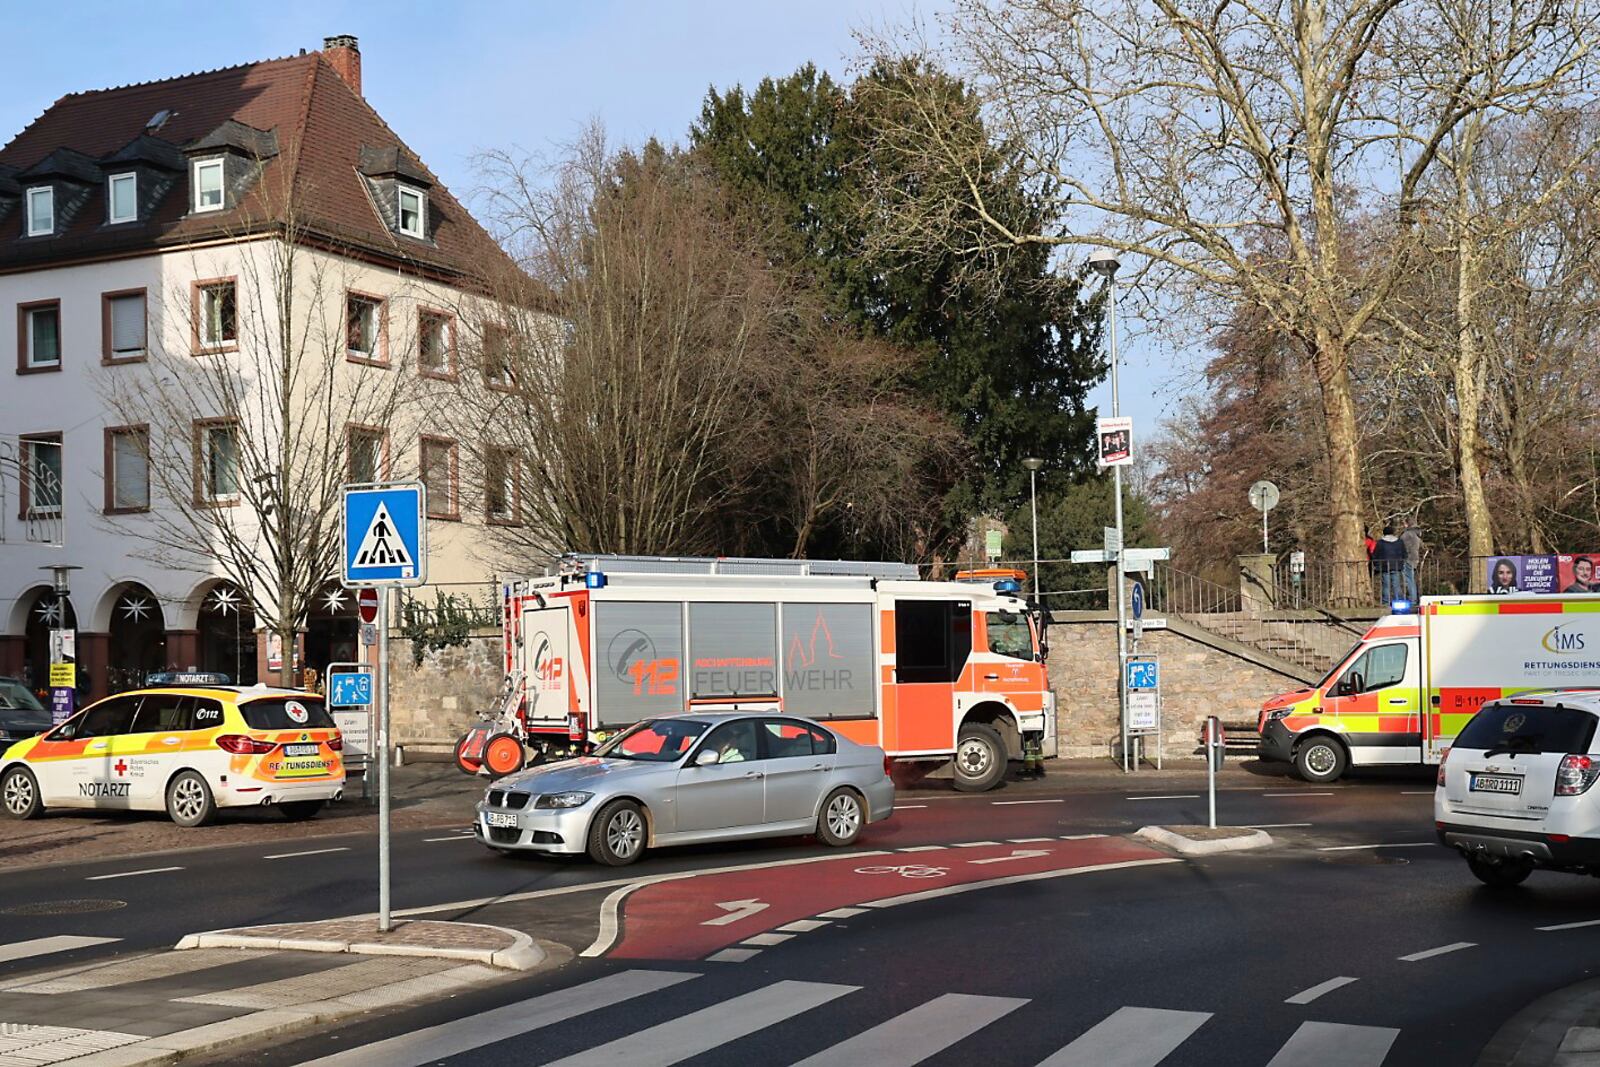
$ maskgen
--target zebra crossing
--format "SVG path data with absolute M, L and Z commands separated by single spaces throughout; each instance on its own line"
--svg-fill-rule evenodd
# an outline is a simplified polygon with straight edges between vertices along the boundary
M 473 1050 L 572 1023 L 581 1032 L 584 1017 L 626 1004 L 645 1006 L 651 997 L 695 994 L 700 973 L 632 968 L 502 1007 L 301 1063 L 300 1067 L 420 1067 L 461 1055 L 468 1064 Z M 708 996 L 674 1009 L 667 1020 L 631 1031 L 545 1063 L 545 1067 L 667 1067 L 716 1051 L 739 1055 L 738 1042 L 863 992 L 858 985 L 790 980 L 779 980 L 724 999 Z M 914 1067 L 995 1024 L 1023 1018 L 1031 1003 L 1030 999 L 947 993 L 905 1010 L 793 1063 L 793 1067 Z M 1040 1067 L 1157 1067 L 1193 1039 L 1201 1040 L 1213 1013 L 1124 1006 L 1078 1035 L 1062 1034 L 1063 1045 L 1036 1065 Z M 1381 1067 L 1399 1034 L 1399 1029 L 1307 1020 L 1296 1027 L 1264 1067 Z M 1048 1025 L 1049 1014 L 1041 1013 L 1030 1025 Z M 606 1019 L 624 1018 L 620 1012 L 606 1012 Z

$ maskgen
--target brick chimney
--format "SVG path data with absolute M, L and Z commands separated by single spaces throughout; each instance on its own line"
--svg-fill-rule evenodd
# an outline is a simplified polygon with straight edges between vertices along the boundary
M 324 38 L 322 54 L 325 59 L 358 96 L 362 94 L 361 73 L 361 58 L 357 36 L 351 35 L 337 35 Z

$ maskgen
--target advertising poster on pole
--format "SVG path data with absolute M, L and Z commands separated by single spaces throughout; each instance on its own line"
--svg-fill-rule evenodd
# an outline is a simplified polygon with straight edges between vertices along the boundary
M 1097 462 L 1101 468 L 1132 465 L 1132 418 L 1124 416 L 1101 418 L 1096 419 Z

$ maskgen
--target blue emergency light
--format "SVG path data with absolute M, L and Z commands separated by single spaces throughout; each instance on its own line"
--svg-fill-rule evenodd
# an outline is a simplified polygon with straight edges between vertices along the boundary
M 1406 599 L 1398 599 L 1391 602 L 1390 607 L 1391 613 L 1399 615 L 1408 614 L 1412 612 L 1413 606 L 1412 602 Z
M 585 577 L 585 583 L 587 588 L 592 589 L 600 589 L 605 587 L 607 583 L 606 575 L 602 572 L 597 570 L 591 570 L 586 572 Z
M 1004 579 L 995 582 L 994 585 L 995 592 L 1021 595 L 1021 583 L 1015 579 Z

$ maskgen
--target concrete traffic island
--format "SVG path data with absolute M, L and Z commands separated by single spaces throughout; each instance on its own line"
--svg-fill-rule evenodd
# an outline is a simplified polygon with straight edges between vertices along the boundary
M 1184 855 L 1197 856 L 1270 847 L 1275 843 L 1270 835 L 1262 830 L 1243 827 L 1212 827 L 1201 825 L 1144 826 L 1134 836 Z
M 342 919 L 236 928 L 186 935 L 174 948 L 180 949 L 230 948 L 405 956 L 473 962 L 516 971 L 529 971 L 545 961 L 545 952 L 525 933 L 491 925 L 431 920 L 398 920 L 389 932 L 380 932 L 372 918 Z

